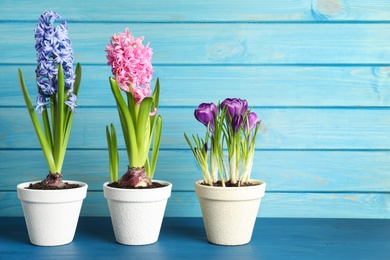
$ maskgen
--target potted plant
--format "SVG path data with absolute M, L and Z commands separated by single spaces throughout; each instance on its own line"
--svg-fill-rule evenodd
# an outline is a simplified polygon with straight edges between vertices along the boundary
M 264 181 L 250 179 L 252 170 L 256 138 L 260 123 L 257 115 L 248 108 L 248 104 L 246 100 L 235 98 L 227 98 L 217 106 L 213 103 L 202 103 L 195 110 L 194 114 L 196 119 L 206 126 L 206 134 L 204 138 L 192 135 L 194 145 L 189 137 L 184 134 L 187 141 L 202 171 L 203 179 L 195 183 L 195 191 L 199 199 L 207 237 L 209 242 L 221 245 L 238 245 L 245 244 L 250 242 L 261 199 L 264 195 L 266 185 Z M 227 160 L 224 158 L 227 149 Z
M 152 49 L 147 45 L 142 45 L 143 37 L 134 38 L 127 28 L 125 31 L 111 37 L 110 44 L 106 48 L 108 63 L 112 68 L 112 72 L 115 77 L 109 79 L 112 92 L 115 98 L 127 153 L 128 165 L 127 172 L 118 179 L 119 159 L 116 132 L 114 125 L 106 126 L 106 133 L 108 145 L 111 183 L 107 182 L 103 185 L 104 195 L 107 199 L 116 240 L 119 243 L 127 245 L 142 245 L 155 243 L 158 239 L 167 202 L 171 194 L 172 184 L 165 181 L 153 180 L 159 150 L 162 127 L 162 116 L 157 114 L 160 89 L 158 78 L 153 93 L 151 93 L 150 84 L 152 77 Z M 124 93 L 125 99 L 122 95 L 121 89 Z
M 35 33 L 37 57 L 36 81 L 38 89 L 38 93 L 36 110 L 42 115 L 43 128 L 30 99 L 20 68 L 18 72 L 19 80 L 25 102 L 49 169 L 49 173 L 44 180 L 36 182 L 28 182 L 17 185 L 17 191 L 18 197 L 21 201 L 30 240 L 32 244 L 43 246 L 51 246 L 67 244 L 73 240 L 83 200 L 86 196 L 87 184 L 80 182 L 62 180 L 62 167 L 66 151 L 76 105 L 77 95 L 80 86 L 81 76 L 81 67 L 79 63 L 73 72 L 73 57 L 72 44 L 68 37 L 68 31 L 65 20 L 55 27 L 54 22 L 61 19 L 60 15 L 52 11 L 47 11 L 40 16 Z

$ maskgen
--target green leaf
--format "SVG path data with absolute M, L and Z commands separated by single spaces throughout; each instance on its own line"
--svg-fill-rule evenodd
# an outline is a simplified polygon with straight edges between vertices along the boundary
M 64 132 L 63 143 L 63 149 L 66 149 L 68 142 L 72 125 L 73 117 L 75 113 L 68 107 L 66 107 L 66 116 L 64 128 L 65 128 Z M 80 64 L 78 63 L 76 67 L 75 74 L 76 76 L 75 81 L 73 85 L 73 94 L 77 96 L 78 96 L 78 93 L 80 86 L 82 74 L 82 69 Z
M 151 135 L 149 128 L 150 126 L 149 120 L 149 116 L 153 99 L 154 98 L 149 97 L 145 97 L 142 101 L 139 109 L 136 127 L 136 131 L 138 148 L 138 152 L 139 152 L 141 157 L 139 162 L 143 167 L 148 155 L 148 153 Z
M 30 98 L 23 78 L 22 72 L 19 68 L 18 71 L 18 77 L 20 85 L 26 105 L 29 114 L 33 125 L 37 135 L 39 141 L 43 152 L 45 157 L 48 164 L 49 170 L 50 172 L 54 172 L 56 170 L 56 166 L 54 160 L 51 148 L 42 129 L 40 122 L 36 114 Z
M 54 160 L 56 164 L 56 172 L 52 173 L 61 173 L 63 161 L 65 154 L 66 146 L 64 150 L 63 144 L 64 130 L 64 118 L 65 120 L 64 111 L 64 105 L 65 107 L 64 101 L 65 89 L 64 74 L 62 65 L 61 63 L 58 69 L 57 92 L 57 101 L 56 106 L 52 106 L 56 109 L 53 125 L 54 125 L 54 144 L 53 148 L 54 156 Z
M 135 124 L 133 121 L 125 101 L 122 96 L 116 81 L 112 78 L 109 79 L 112 92 L 116 100 L 118 112 L 121 119 L 121 123 L 123 134 L 125 139 L 126 145 L 129 161 L 130 166 L 135 167 L 142 167 L 144 164 L 138 165 L 138 161 L 139 161 L 137 148 L 138 148 L 137 144 L 137 140 L 135 128 Z
M 154 90 L 152 94 L 153 101 L 153 105 L 151 111 L 157 110 L 159 105 L 160 87 L 159 78 L 157 78 Z M 152 115 L 154 116 L 150 116 L 150 126 L 151 135 L 154 127 L 154 126 L 156 114 Z
M 77 96 L 78 96 L 78 92 L 81 84 L 82 73 L 82 69 L 80 63 L 78 63 L 76 67 L 75 74 L 76 76 L 75 81 L 73 85 L 73 93 Z
M 106 125 L 106 136 L 108 145 L 109 159 L 109 165 L 110 178 L 112 182 L 118 181 L 118 173 L 119 157 L 118 153 L 117 144 L 116 131 L 114 126 L 111 122 L 110 128 Z M 110 131 L 111 128 L 111 134 Z
M 156 168 L 158 155 L 159 151 L 160 143 L 161 139 L 162 127 L 162 117 L 159 115 L 156 120 L 155 128 L 154 130 L 153 145 L 149 169 L 148 176 L 151 179 L 153 179 L 154 173 Z
M 133 96 L 130 92 L 126 92 L 127 98 L 127 104 L 128 110 L 132 119 L 133 122 L 136 122 L 137 118 L 136 114 L 137 114 L 136 108 L 137 110 L 139 106 L 140 105 L 137 105 Z
M 53 140 L 50 123 L 49 121 L 48 112 L 46 108 L 46 106 L 44 106 L 43 109 L 44 109 L 42 112 L 42 119 L 44 127 L 46 139 L 48 144 L 51 149 L 51 154 L 53 151 Z

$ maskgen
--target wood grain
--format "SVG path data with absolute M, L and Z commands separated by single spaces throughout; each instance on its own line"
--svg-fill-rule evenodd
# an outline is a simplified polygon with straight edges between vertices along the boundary
M 346 23 L 334 24 L 317 24 L 295 23 L 287 25 L 278 23 L 270 24 L 254 24 L 250 23 L 240 24 L 219 23 L 215 24 L 203 23 L 178 24 L 170 23 L 135 23 L 131 24 L 105 23 L 86 23 L 81 25 L 77 23 L 68 23 L 69 36 L 72 40 L 75 62 L 99 64 L 106 64 L 104 48 L 113 34 L 124 31 L 127 26 L 135 36 L 145 36 L 145 42 L 151 42 L 150 47 L 154 49 L 153 64 L 178 64 L 189 65 L 196 64 L 200 65 L 209 64 L 244 64 L 248 65 L 265 64 L 372 64 L 388 65 L 390 58 L 389 46 L 390 36 L 390 27 L 385 23 L 355 24 Z M 0 23 L 0 30 L 5 36 L 0 43 L 2 54 L 1 63 L 12 64 L 26 63 L 35 65 L 36 55 L 33 45 L 35 45 L 33 33 L 36 23 L 28 22 L 24 23 Z
M 251 178 L 265 180 L 267 184 L 267 191 L 275 192 L 387 192 L 390 181 L 388 170 L 390 166 L 390 151 L 269 151 L 257 150 L 255 154 L 254 167 Z M 29 181 L 37 181 L 43 179 L 49 173 L 41 150 L 14 150 L 6 151 L 2 150 L 0 154 L 1 161 L 0 170 L 2 178 L 0 185 L 0 190 L 13 191 L 18 183 Z M 70 180 L 78 180 L 88 183 L 90 192 L 102 191 L 102 184 L 109 180 L 107 150 L 69 150 L 67 154 L 63 170 L 64 178 Z M 174 191 L 194 191 L 194 182 L 201 178 L 201 172 L 189 150 L 161 150 L 159 156 L 155 178 L 172 182 Z M 120 150 L 120 173 L 124 173 L 127 166 L 125 150 Z
M 297 218 L 387 218 L 389 213 L 390 201 L 390 195 L 385 193 L 280 193 L 268 192 L 262 200 L 258 216 L 261 217 L 273 217 L 278 218 L 282 217 Z M 186 217 L 201 217 L 201 212 L 198 199 L 193 191 L 189 192 L 173 192 L 168 201 L 165 216 Z M 109 216 L 109 212 L 107 202 L 102 192 L 88 192 L 81 211 L 81 216 Z M 0 196 L 2 203 L 0 210 L 0 216 L 22 216 L 22 208 L 20 203 L 17 199 L 16 192 L 0 192 Z
M 222 65 L 214 66 L 209 65 L 201 66 L 182 66 L 178 65 L 162 66 L 156 65 L 154 74 L 153 87 L 156 78 L 160 77 L 161 87 L 160 106 L 180 107 L 185 106 L 197 106 L 201 103 L 221 100 L 227 97 L 246 97 L 249 103 L 255 106 L 278 107 L 282 106 L 317 107 L 390 107 L 390 66 L 309 66 L 226 66 Z M 83 106 L 105 106 L 113 104 L 113 98 L 109 86 L 108 79 L 111 75 L 110 68 L 106 65 L 83 65 L 82 85 L 79 94 L 78 103 L 81 111 Z M 1 84 L 5 87 L 0 88 L 0 106 L 25 106 L 17 80 L 17 68 L 21 68 L 32 99 L 34 100 L 37 92 L 35 80 L 35 65 L 2 65 L 0 69 Z M 191 89 L 191 95 L 186 94 Z
M 98 4 L 93 0 L 78 1 L 70 0 L 63 2 L 59 1 L 41 0 L 38 5 L 27 0 L 21 0 L 16 3 L 11 0 L 2 0 L 0 11 L 0 19 L 6 21 L 35 20 L 42 10 L 56 10 L 64 17 L 71 21 L 81 21 L 138 22 L 185 22 L 218 21 L 228 22 L 235 21 L 247 22 L 304 21 L 389 21 L 390 5 L 387 1 L 374 0 L 370 1 L 359 0 L 349 1 L 327 0 L 264 0 L 260 2 L 252 0 L 243 0 L 239 1 L 229 0 L 219 0 L 209 1 L 205 0 L 191 1 L 172 0 L 165 2 L 162 6 L 159 0 L 137 1 L 117 0 L 114 4 L 102 1 Z
M 256 147 L 263 149 L 388 149 L 390 145 L 388 130 L 390 126 L 389 108 L 345 109 L 289 108 L 254 108 L 263 122 L 263 126 L 257 140 Z M 74 120 L 68 148 L 89 149 L 106 148 L 105 126 L 113 122 L 119 130 L 120 126 L 116 107 L 93 107 L 91 108 L 79 108 Z M 163 118 L 163 127 L 161 145 L 162 149 L 189 149 L 184 137 L 184 133 L 205 135 L 205 127 L 193 117 L 194 108 L 163 108 L 159 111 Z M 40 147 L 30 120 L 25 108 L 0 108 L 0 117 L 2 121 L 0 128 L 2 139 L 0 148 L 15 148 L 19 149 Z M 118 146 L 124 149 L 124 141 L 119 141 Z M 122 132 L 118 130 L 118 138 L 122 138 Z

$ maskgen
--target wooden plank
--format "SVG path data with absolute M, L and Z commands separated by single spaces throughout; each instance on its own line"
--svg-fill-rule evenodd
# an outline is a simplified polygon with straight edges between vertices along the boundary
M 252 21 L 311 21 L 315 20 L 348 21 L 352 20 L 367 21 L 388 21 L 390 5 L 385 1 L 369 1 L 359 0 L 352 1 L 318 0 L 311 1 L 305 0 L 264 0 L 260 2 L 253 0 L 234 1 L 230 0 L 219 0 L 209 1 L 205 0 L 189 1 L 172 0 L 162 3 L 158 0 L 140 1 L 117 0 L 115 5 L 103 1 L 98 4 L 93 0 L 89 0 L 81 2 L 73 0 L 65 2 L 58 2 L 47 0 L 42 0 L 36 3 L 26 0 L 15 2 L 11 0 L 3 0 L 1 4 L 0 15 L 2 21 L 36 20 L 43 10 L 54 10 L 58 12 L 69 21 L 84 21 L 139 22 L 181 22 L 218 21 L 236 21 L 241 22 Z
M 154 78 L 160 77 L 161 89 L 160 106 L 197 106 L 201 103 L 221 100 L 227 97 L 245 97 L 251 105 L 271 107 L 275 106 L 324 107 L 334 106 L 341 107 L 368 106 L 373 107 L 390 106 L 390 67 L 382 66 L 280 66 L 163 66 L 155 65 Z M 83 65 L 82 85 L 80 90 L 78 103 L 80 107 L 87 106 L 104 106 L 113 104 L 113 97 L 109 87 L 108 78 L 111 74 L 109 66 L 103 65 L 99 66 Z M 17 69 L 21 68 L 32 99 L 36 98 L 35 65 L 9 65 L 0 67 L 0 78 L 4 79 L 0 83 L 0 106 L 25 106 L 16 77 Z M 191 96 L 187 91 L 191 89 Z
M 209 64 L 246 64 L 250 65 L 267 64 L 379 64 L 388 65 L 390 54 L 388 42 L 390 41 L 390 27 L 385 23 L 354 24 L 348 23 L 320 24 L 294 23 L 289 25 L 277 23 L 270 24 L 258 23 L 233 24 L 225 23 L 210 24 L 206 23 L 181 24 L 169 23 L 162 24 L 156 23 L 131 23 L 127 24 L 109 23 L 69 23 L 69 36 L 73 43 L 75 61 L 84 64 L 106 64 L 104 46 L 108 44 L 110 36 L 129 27 L 135 36 L 145 35 L 145 42 L 150 42 L 154 51 L 153 64 L 182 64 L 187 65 L 196 64 L 200 65 Z M 3 36 L 0 47 L 3 51 L 0 57 L 3 64 L 18 64 L 22 63 L 35 64 L 35 56 L 33 31 L 37 24 L 31 22 L 24 23 L 0 23 L 0 31 Z
M 259 211 L 258 217 L 269 217 L 278 218 L 282 217 L 295 218 L 384 218 L 389 219 L 390 214 L 390 195 L 387 193 L 280 193 L 266 192 L 265 196 L 262 200 Z M 201 217 L 201 212 L 198 200 L 194 192 L 173 192 L 171 197 L 169 198 L 165 214 L 166 217 Z M 81 211 L 81 216 L 109 216 L 107 202 L 102 192 L 88 192 Z M 0 192 L 0 198 L 2 202 L 0 206 L 0 216 L 23 216 L 22 209 L 15 191 L 8 192 Z
M 336 108 L 325 109 L 305 108 L 290 108 L 254 108 L 263 122 L 263 127 L 258 137 L 257 148 L 262 149 L 388 149 L 390 145 L 388 131 L 390 124 L 389 111 L 385 108 L 342 109 Z M 122 138 L 119 121 L 116 108 L 92 108 L 80 108 L 74 120 L 68 148 L 92 149 L 101 148 L 106 148 L 105 131 L 105 126 L 112 122 L 117 126 L 118 138 Z M 162 134 L 161 147 L 167 149 L 188 148 L 182 133 L 193 134 L 198 133 L 204 135 L 205 127 L 194 118 L 193 113 L 194 109 L 186 107 L 180 108 L 176 107 L 170 108 L 164 107 L 159 110 L 164 120 Z M 0 148 L 40 148 L 32 125 L 25 108 L 2 107 L 0 111 L 2 140 Z M 119 146 L 124 148 L 124 143 L 119 139 Z
M 388 173 L 390 166 L 390 151 L 270 151 L 256 150 L 252 178 L 267 181 L 267 191 L 278 192 L 385 192 L 389 190 L 390 177 Z M 44 178 L 48 172 L 42 152 L 38 150 L 10 150 L 8 151 L 0 151 L 0 171 L 1 175 L 0 190 L 13 191 L 18 183 L 30 181 L 38 181 Z M 102 184 L 109 180 L 107 150 L 69 150 L 67 154 L 63 169 L 64 179 L 75 180 L 86 182 L 89 186 L 89 191 L 102 191 Z M 155 175 L 155 179 L 164 180 L 172 182 L 174 191 L 194 191 L 194 182 L 201 178 L 201 172 L 195 161 L 191 152 L 187 150 L 162 150 L 159 154 L 159 158 Z M 127 164 L 125 151 L 121 150 L 120 155 L 120 173 L 124 174 Z

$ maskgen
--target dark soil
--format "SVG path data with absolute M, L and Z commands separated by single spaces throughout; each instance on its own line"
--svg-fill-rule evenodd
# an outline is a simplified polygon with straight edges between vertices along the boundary
M 152 186 L 148 187 L 138 187 L 128 186 L 122 187 L 124 186 L 119 187 L 118 184 L 118 182 L 112 182 L 114 183 L 109 183 L 108 185 L 109 187 L 125 189 L 149 189 L 165 187 L 167 185 L 164 185 L 160 183 L 156 182 L 152 182 Z
M 64 185 L 60 187 L 54 186 L 50 186 L 46 185 L 42 182 L 37 182 L 39 183 L 33 183 L 35 184 L 30 183 L 30 184 L 26 189 L 44 190 L 57 190 L 70 189 L 82 187 L 78 184 L 71 184 L 67 182 L 64 182 Z
M 240 184 L 240 188 L 241 187 L 256 186 L 260 184 L 248 182 L 244 182 Z M 239 183 L 233 184 L 229 181 L 227 182 L 225 182 L 225 187 L 239 187 L 238 184 Z M 223 187 L 222 183 L 219 179 L 219 181 L 213 183 L 213 186 L 216 187 Z M 208 184 L 202 183 L 200 184 L 204 185 L 209 186 Z

